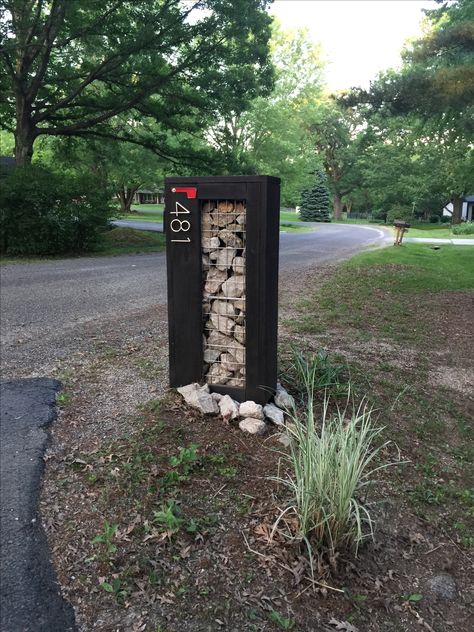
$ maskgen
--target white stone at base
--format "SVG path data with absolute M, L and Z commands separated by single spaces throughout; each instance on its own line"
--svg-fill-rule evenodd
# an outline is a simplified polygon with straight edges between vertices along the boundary
M 239 422 L 239 428 L 244 431 L 251 434 L 255 435 L 259 435 L 264 434 L 267 428 L 265 422 L 259 419 L 251 418 L 249 417 Z

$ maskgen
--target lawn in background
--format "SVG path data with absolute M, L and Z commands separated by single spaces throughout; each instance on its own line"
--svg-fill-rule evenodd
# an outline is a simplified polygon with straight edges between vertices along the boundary
M 407 237 L 417 237 L 446 239 L 457 238 L 469 238 L 474 239 L 474 235 L 457 235 L 452 233 L 450 224 L 417 223 L 412 225 L 406 234 Z M 133 213 L 124 216 L 120 216 L 120 219 L 133 220 L 147 222 L 163 222 L 163 218 L 164 204 L 145 204 L 132 206 Z M 303 228 L 306 222 L 302 222 L 299 214 L 294 211 L 282 209 L 280 213 L 280 222 L 282 232 L 305 232 L 311 228 Z M 383 220 L 357 219 L 348 218 L 331 222 L 336 224 L 359 225 L 375 224 L 376 225 L 384 225 Z M 291 222 L 298 222 L 302 227 L 291 227 Z M 394 235 L 396 230 L 392 229 Z
M 303 222 L 300 223 L 300 225 L 290 223 L 280 222 L 280 232 L 289 233 L 313 232 L 319 228 L 318 227 L 312 226 L 305 226 Z
M 369 224 L 384 225 L 384 220 L 372 219 L 349 218 L 345 218 L 347 219 L 333 220 L 332 219 L 332 223 L 339 224 L 360 224 L 365 225 Z
M 412 225 L 408 230 L 406 236 L 410 237 L 456 239 L 474 238 L 474 234 L 455 234 L 452 232 L 450 224 L 424 224 L 418 223 Z
M 300 216 L 298 213 L 292 211 L 282 210 L 280 212 L 280 221 L 291 222 L 299 222 L 301 221 Z
M 165 249 L 165 237 L 163 233 L 153 231 L 146 231 L 123 227 L 117 227 L 103 233 L 101 240 L 95 249 L 80 254 L 74 253 L 57 256 L 31 257 L 0 257 L 0 265 L 30 263 L 61 259 L 72 257 L 90 257 L 153 252 L 159 252 Z
M 131 206 L 131 209 L 134 211 L 145 214 L 158 212 L 163 213 L 164 208 L 164 204 L 136 204 Z
M 143 204 L 141 205 L 132 205 L 132 213 L 120 216 L 119 219 L 133 220 L 155 222 L 163 222 L 164 204 Z
M 400 247 L 391 247 L 366 252 L 356 256 L 340 267 L 329 283 L 325 284 L 318 293 L 318 299 L 309 298 L 303 303 L 304 310 L 298 326 L 300 331 L 311 333 L 322 332 L 335 325 L 351 329 L 356 337 L 368 339 L 374 335 L 383 335 L 399 342 L 417 343 L 423 340 L 428 345 L 437 331 L 444 334 L 444 324 L 437 325 L 426 312 L 435 292 L 470 290 L 474 289 L 474 250 L 466 246 L 445 245 L 436 250 L 430 244 L 406 244 Z M 421 302 L 417 309 L 417 303 L 421 298 Z
M 96 252 L 88 253 L 89 256 L 98 255 L 114 255 L 147 252 L 158 252 L 164 250 L 165 246 L 165 237 L 163 233 L 152 231 L 146 231 L 123 227 L 117 227 L 105 233 L 104 233 L 102 246 L 98 248 Z
M 120 216 L 120 219 L 145 222 L 163 222 L 163 215 L 164 205 L 151 205 L 133 205 L 132 208 L 135 212 L 124 216 Z M 293 233 L 298 232 L 306 232 L 314 230 L 314 227 L 304 226 L 300 219 L 299 215 L 295 212 L 287 211 L 281 211 L 280 218 L 281 228 L 282 232 L 289 232 Z M 295 226 L 288 222 L 300 222 L 302 226 Z

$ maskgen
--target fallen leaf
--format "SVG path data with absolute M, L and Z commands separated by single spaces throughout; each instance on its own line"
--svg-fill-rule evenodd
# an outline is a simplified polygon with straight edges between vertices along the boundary
M 350 623 L 346 621 L 340 621 L 338 620 L 333 617 L 329 622 L 329 625 L 335 626 L 337 630 L 341 630 L 347 632 L 358 632 L 358 628 L 357 628 Z
M 269 525 L 265 523 L 260 523 L 255 527 L 254 532 L 255 533 L 257 537 L 264 538 L 265 540 L 269 540 L 270 539 L 271 529 Z

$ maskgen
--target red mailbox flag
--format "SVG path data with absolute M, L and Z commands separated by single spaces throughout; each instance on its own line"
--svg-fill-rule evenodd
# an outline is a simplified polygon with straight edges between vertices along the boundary
M 185 193 L 187 197 L 187 199 L 196 199 L 197 195 L 197 188 L 195 187 L 178 187 L 172 189 L 172 192 L 177 193 Z

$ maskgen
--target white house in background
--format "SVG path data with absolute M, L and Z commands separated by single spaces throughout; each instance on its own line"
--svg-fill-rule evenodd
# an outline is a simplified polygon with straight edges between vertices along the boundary
M 470 195 L 463 198 L 461 216 L 462 221 L 474 221 L 474 195 Z M 444 206 L 443 211 L 443 216 L 447 216 L 451 217 L 453 212 L 453 206 L 452 202 L 450 202 Z
M 135 193 L 133 199 L 133 204 L 158 204 L 164 202 L 164 192 L 157 189 L 143 189 L 139 188 Z

